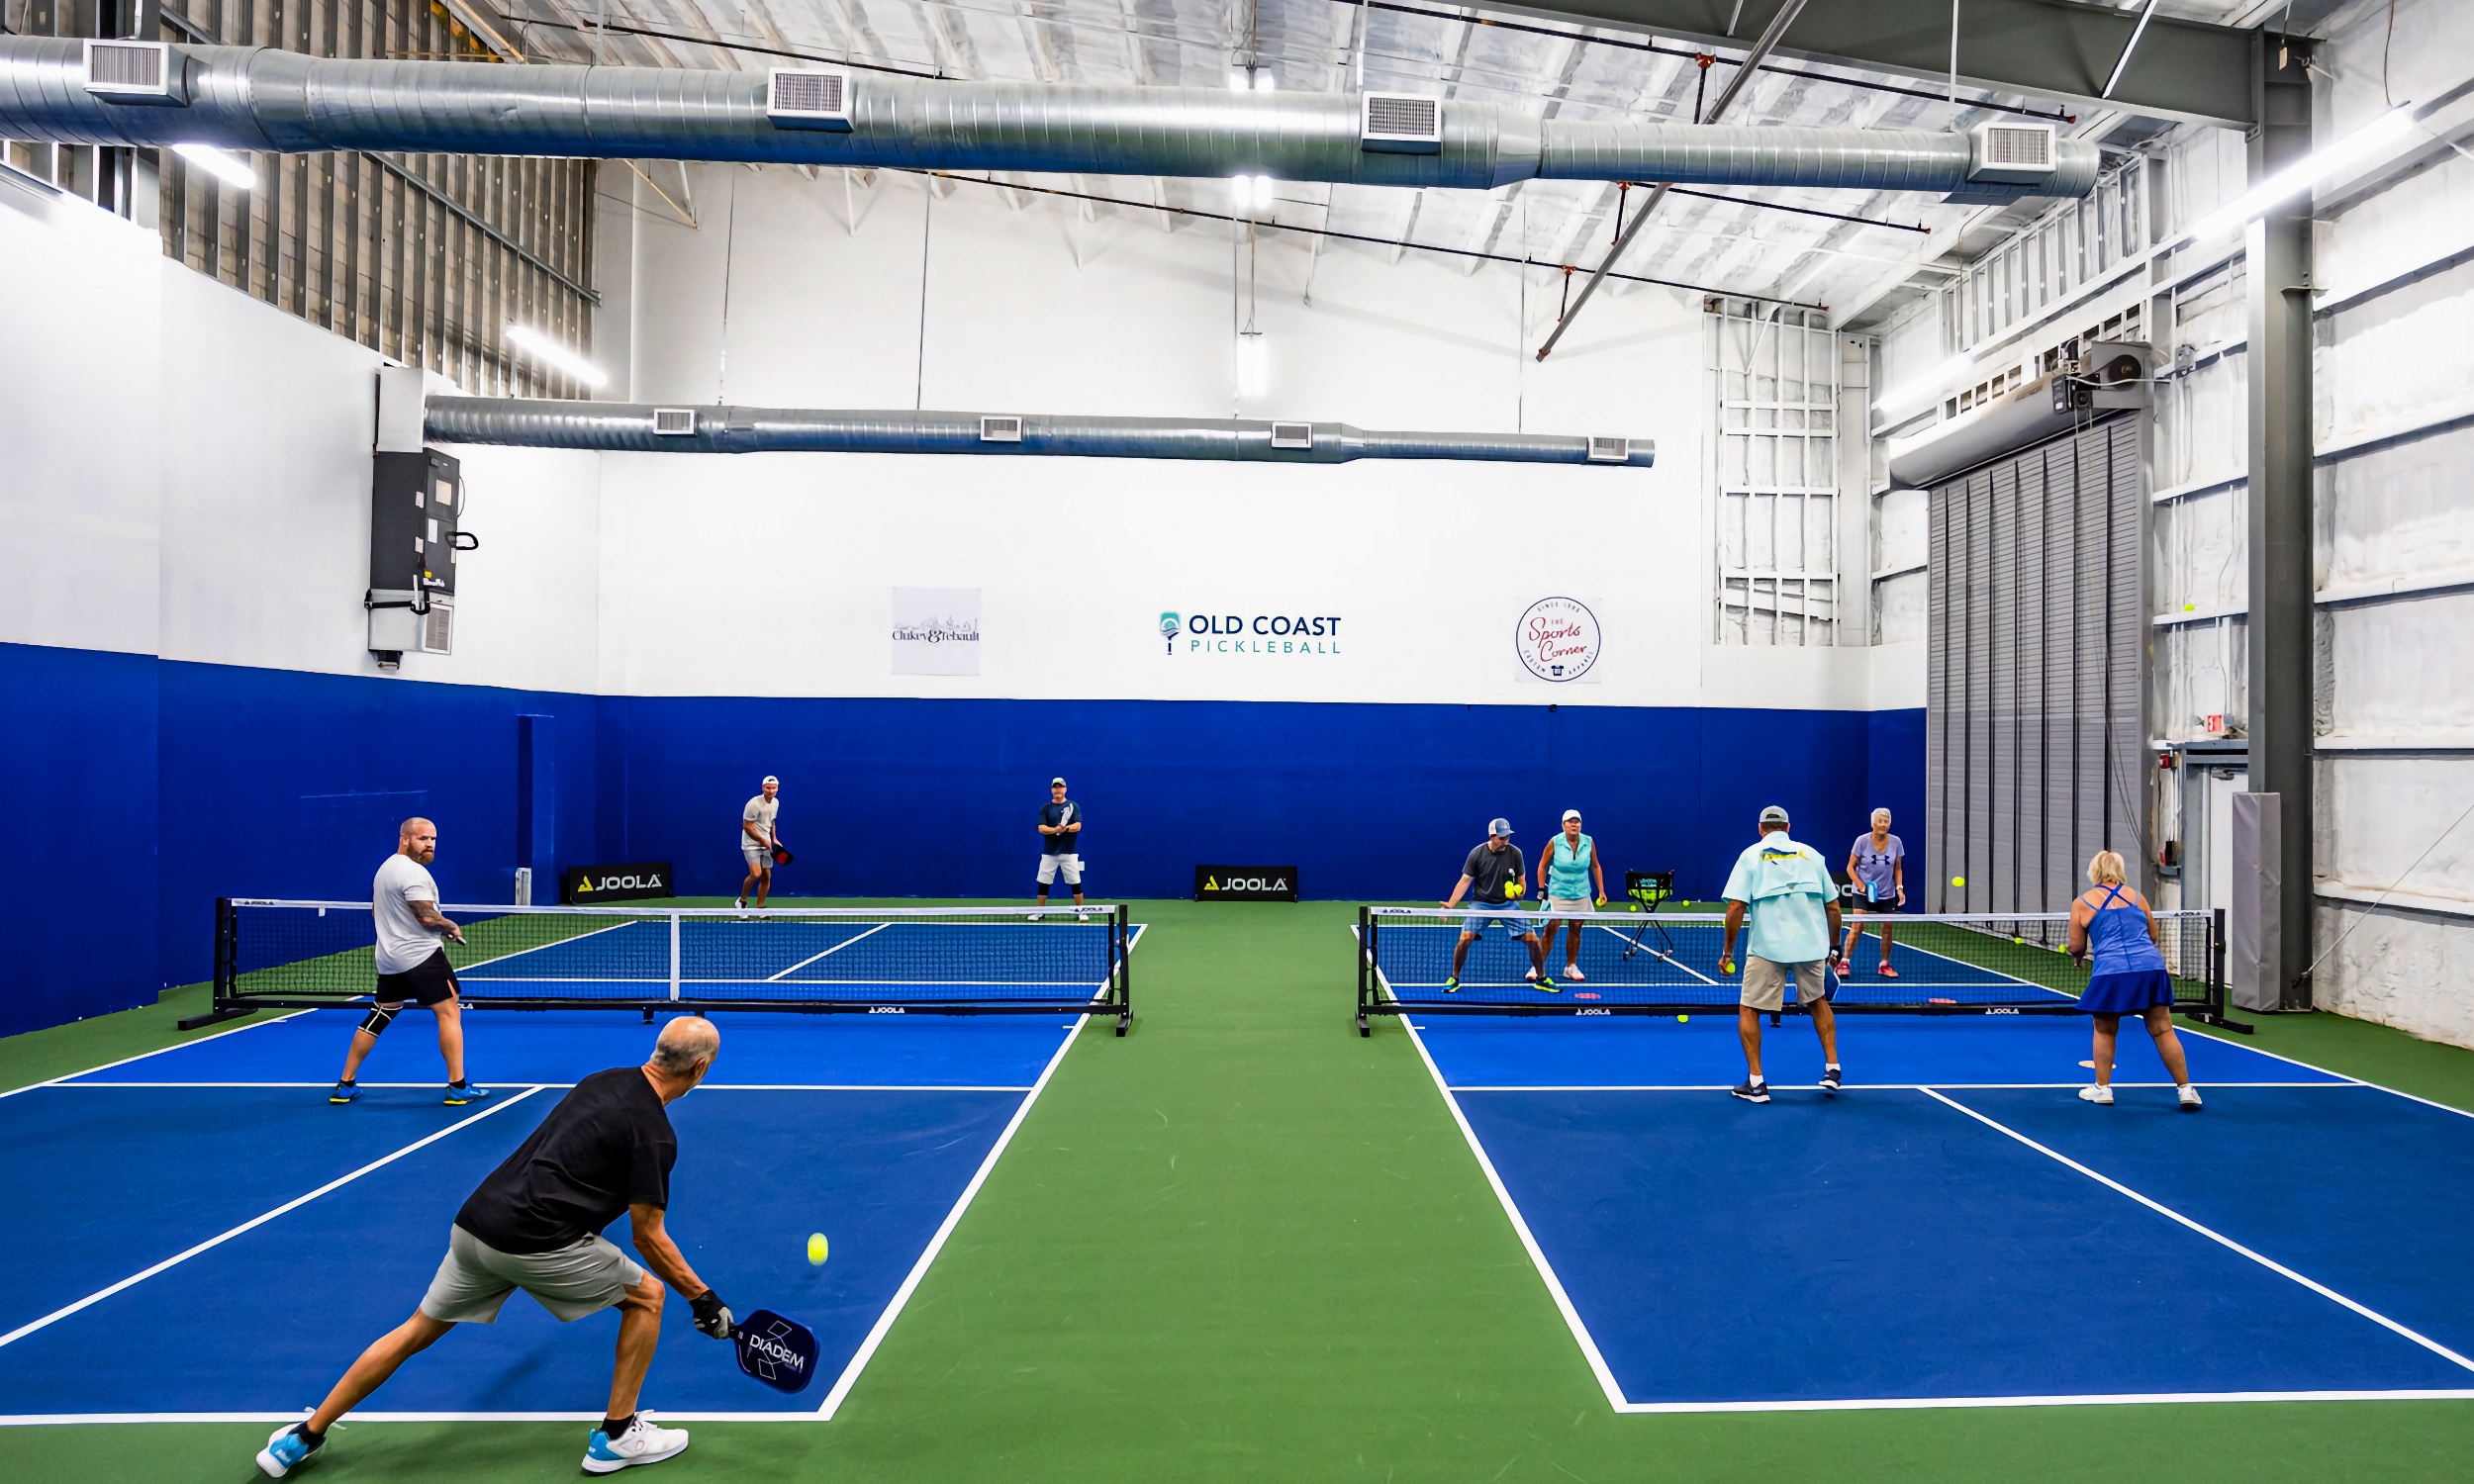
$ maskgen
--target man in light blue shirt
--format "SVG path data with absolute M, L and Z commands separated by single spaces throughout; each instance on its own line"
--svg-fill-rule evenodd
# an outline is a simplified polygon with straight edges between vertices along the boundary
M 1726 885 L 1725 937 L 1720 967 L 1722 974 L 1735 974 L 1734 949 L 1749 913 L 1752 924 L 1741 993 L 1739 1030 L 1749 1068 L 1749 1080 L 1731 1090 L 1734 1096 L 1760 1104 L 1770 1101 L 1761 1064 L 1760 1014 L 1781 1011 L 1786 978 L 1794 976 L 1798 1003 L 1807 1009 L 1821 1041 L 1827 1067 L 1819 1086 L 1834 1094 L 1842 1084 L 1833 1014 L 1825 989 L 1827 971 L 1836 967 L 1841 919 L 1838 891 L 1822 856 L 1788 837 L 1789 818 L 1782 806 L 1770 805 L 1760 814 L 1760 840 L 1740 854 Z

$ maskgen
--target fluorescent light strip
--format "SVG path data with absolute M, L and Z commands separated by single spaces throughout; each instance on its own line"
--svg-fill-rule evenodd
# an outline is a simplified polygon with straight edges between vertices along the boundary
M 609 376 L 604 370 L 548 336 L 526 325 L 511 323 L 505 327 L 505 336 L 509 343 L 553 369 L 570 376 L 589 387 L 598 389 L 608 384 Z
M 177 143 L 172 146 L 175 153 L 201 167 L 227 183 L 240 189 L 252 189 L 257 182 L 257 173 L 246 159 L 212 145 L 200 143 Z
M 2346 138 L 2335 141 L 2275 174 L 2194 223 L 2188 232 L 2193 241 L 2204 242 L 2231 232 L 2282 201 L 2306 191 L 2390 142 L 2415 125 L 2413 105 L 2400 105 Z

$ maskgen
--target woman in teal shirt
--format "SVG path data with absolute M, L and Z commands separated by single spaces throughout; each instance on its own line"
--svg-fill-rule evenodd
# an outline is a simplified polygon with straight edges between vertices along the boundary
M 1570 808 L 1563 814 L 1562 833 L 1551 842 L 1538 864 L 1538 890 L 1547 901 L 1546 947 L 1551 950 L 1556 916 L 1567 916 L 1565 978 L 1578 983 L 1586 978 L 1577 964 L 1581 941 L 1592 902 L 1591 882 L 1597 907 L 1606 905 L 1603 875 L 1591 837 L 1582 833 L 1580 812 Z

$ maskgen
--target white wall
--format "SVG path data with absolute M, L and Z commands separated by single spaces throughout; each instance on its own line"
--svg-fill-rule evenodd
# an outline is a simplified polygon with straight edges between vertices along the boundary
M 0 183 L 0 640 L 338 674 L 374 674 L 361 600 L 368 585 L 369 495 L 378 355 L 163 259 L 157 235 L 73 200 Z M 591 455 L 468 449 L 466 472 L 482 551 L 468 558 L 453 657 L 407 656 L 402 678 L 590 692 L 597 670 L 599 462 Z

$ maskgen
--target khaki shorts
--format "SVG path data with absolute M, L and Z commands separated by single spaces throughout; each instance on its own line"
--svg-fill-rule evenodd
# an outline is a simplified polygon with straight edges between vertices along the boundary
M 1794 976 L 1798 1004 L 1809 1005 L 1824 999 L 1824 960 L 1782 965 L 1755 956 L 1747 956 L 1742 974 L 1741 1005 L 1764 1012 L 1780 1012 L 1783 1008 L 1783 991 L 1789 973 Z
M 616 1305 L 645 1276 L 643 1269 L 607 1239 L 597 1235 L 550 1252 L 518 1254 L 498 1251 L 457 1225 L 451 1228 L 449 1249 L 419 1307 L 421 1314 L 442 1323 L 494 1323 L 507 1296 L 521 1287 L 562 1322 L 572 1322 Z

